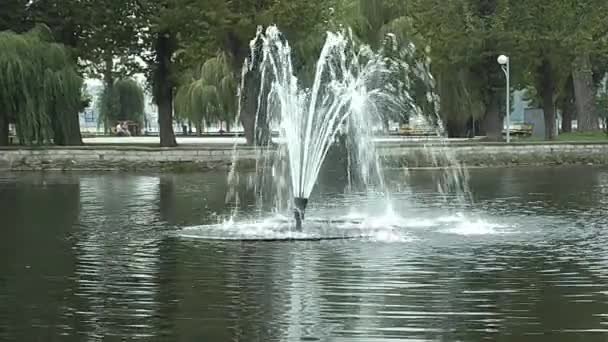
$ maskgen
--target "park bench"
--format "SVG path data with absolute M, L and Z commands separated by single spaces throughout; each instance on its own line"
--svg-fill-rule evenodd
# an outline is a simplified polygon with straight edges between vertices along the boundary
M 533 130 L 534 126 L 533 124 L 512 124 L 510 128 L 510 135 L 513 136 L 527 137 L 532 135 Z M 506 135 L 506 130 L 502 133 Z
M 436 131 L 433 128 L 422 125 L 423 126 L 416 126 L 412 127 L 407 125 L 403 125 L 399 130 L 399 135 L 408 136 L 431 136 L 436 135 Z

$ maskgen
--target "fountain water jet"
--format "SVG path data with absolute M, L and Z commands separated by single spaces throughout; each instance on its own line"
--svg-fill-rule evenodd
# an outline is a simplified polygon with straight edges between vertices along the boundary
M 302 221 L 304 220 L 305 216 L 305 212 L 308 202 L 308 198 L 296 197 L 294 199 L 294 217 L 296 224 L 296 229 L 301 232 L 302 226 Z
M 387 35 L 382 51 L 374 52 L 367 46 L 357 46 L 349 31 L 328 32 L 316 65 L 312 85 L 306 88 L 296 76 L 290 46 L 276 26 L 271 26 L 264 30 L 260 28 L 250 44 L 251 52 L 243 67 L 241 87 L 239 91 L 239 117 L 250 116 L 254 111 L 255 124 L 253 137 L 258 157 L 256 161 L 257 179 L 250 181 L 257 195 L 256 201 L 273 199 L 274 210 L 281 211 L 281 205 L 292 207 L 296 230 L 301 231 L 307 205 L 325 159 L 338 139 L 347 152 L 349 185 L 352 178 L 365 188 L 387 194 L 380 161 L 374 141 L 374 128 L 389 120 L 401 121 L 409 117 L 420 117 L 434 125 L 438 125 L 438 97 L 434 91 L 434 80 L 430 73 L 430 60 L 418 56 L 412 43 L 399 49 L 394 35 Z M 264 193 L 264 182 L 269 183 L 272 192 L 271 197 Z M 279 133 L 273 144 L 270 137 L 273 130 Z M 267 147 L 272 143 L 275 153 L 269 153 Z

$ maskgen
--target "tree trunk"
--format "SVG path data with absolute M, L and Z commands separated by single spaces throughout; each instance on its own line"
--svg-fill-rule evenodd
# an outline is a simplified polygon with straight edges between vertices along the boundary
M 247 144 L 261 146 L 267 145 L 271 139 L 269 125 L 267 118 L 267 104 L 265 99 L 267 98 L 268 87 L 261 87 L 261 78 L 258 70 L 254 69 L 247 74 L 243 94 L 240 119 L 243 126 Z M 265 94 L 260 95 L 260 91 L 264 91 Z M 263 103 L 257 103 L 260 98 Z
M 572 132 L 572 124 L 574 105 L 570 106 L 572 107 L 566 108 L 562 108 L 562 114 L 561 131 L 564 133 L 568 133 Z
M 51 123 L 53 130 L 53 144 L 61 146 L 78 146 L 83 144 L 80 130 L 80 126 L 78 112 L 71 113 L 64 113 L 61 115 L 54 114 L 51 118 Z
M 172 107 L 172 99 L 171 90 L 166 86 L 161 86 L 164 88 L 163 95 L 160 96 L 158 100 L 158 114 L 159 118 L 160 138 L 160 147 L 173 147 L 177 146 L 177 144 L 173 128 Z
M 255 105 L 251 104 L 254 101 L 250 99 L 251 92 L 247 91 L 248 94 L 242 94 L 244 95 L 242 100 L 243 102 L 240 116 L 240 120 L 243 127 L 245 138 L 248 145 L 254 145 L 255 117 Z
M 491 93 L 490 100 L 486 108 L 486 112 L 483 121 L 483 129 L 485 132 L 486 136 L 489 140 L 498 141 L 502 140 L 502 117 L 500 113 L 500 109 L 498 97 L 497 98 L 496 93 Z
M 7 115 L 0 113 L 0 146 L 8 146 L 9 144 L 9 121 Z
M 471 118 L 468 127 L 467 137 L 471 138 L 475 138 L 477 136 L 483 136 L 484 134 L 483 130 L 481 128 L 481 121 L 475 118 Z
M 69 146 L 76 146 L 83 145 L 82 136 L 80 129 L 79 114 L 78 112 L 74 112 L 71 116 L 71 121 L 69 119 L 67 132 L 65 132 L 64 139 L 64 145 Z
M 240 120 L 243 126 L 247 144 L 261 146 L 268 145 L 271 141 L 271 137 L 267 113 L 267 97 L 271 82 L 270 75 L 266 75 L 265 80 L 266 84 L 261 84 L 262 77 L 259 62 L 261 58 L 253 58 L 250 55 L 249 60 L 259 61 L 251 66 L 251 70 L 245 75 L 244 86 L 242 94 Z M 254 52 L 258 57 L 261 55 L 262 41 L 255 41 Z M 262 103 L 258 103 L 260 98 Z
M 598 118 L 595 106 L 595 92 L 593 80 L 593 76 L 590 58 L 588 54 L 582 54 L 577 56 L 576 57 L 572 65 L 572 73 L 576 108 L 578 116 L 578 126 L 577 130 L 581 132 L 598 131 L 599 129 L 599 118 Z
M 230 121 L 226 121 L 226 132 L 229 133 L 230 133 L 231 129 L 231 125 Z
M 160 147 L 173 147 L 177 145 L 173 128 L 173 84 L 171 76 L 171 59 L 175 48 L 174 39 L 170 32 L 161 32 L 157 35 L 155 47 L 156 57 L 156 62 L 153 79 L 155 92 L 155 97 L 158 108 L 158 117 L 160 132 Z
M 544 115 L 545 131 L 545 140 L 555 140 L 555 123 L 556 125 L 554 100 L 555 90 L 555 83 L 553 69 L 550 62 L 546 59 L 544 59 L 540 67 L 540 87 L 539 92 L 542 97 L 542 102 Z
M 572 121 L 575 116 L 574 92 L 573 85 L 573 80 L 571 76 L 567 81 L 564 89 L 564 93 L 561 97 L 559 107 L 561 109 L 562 115 L 561 130 L 563 133 L 567 133 L 572 132 Z
M 384 118 L 383 121 L 383 123 L 384 129 L 386 133 L 390 133 L 390 123 L 388 118 Z
M 107 134 L 111 132 L 111 128 L 116 124 L 111 121 L 109 115 L 116 113 L 110 113 L 114 109 L 113 102 L 113 88 L 114 84 L 113 65 L 113 59 L 111 55 L 105 57 L 104 83 L 105 93 L 109 96 L 106 100 L 107 104 L 101 104 L 107 106 L 106 111 L 106 116 L 104 122 L 104 133 Z
M 202 126 L 203 126 L 201 122 L 197 122 L 196 121 L 195 126 L 197 133 L 198 136 L 202 136 L 203 134 L 202 130 Z
M 467 131 L 467 126 L 466 122 L 461 122 L 458 120 L 448 120 L 446 123 L 446 130 L 449 138 L 459 138 L 466 137 Z

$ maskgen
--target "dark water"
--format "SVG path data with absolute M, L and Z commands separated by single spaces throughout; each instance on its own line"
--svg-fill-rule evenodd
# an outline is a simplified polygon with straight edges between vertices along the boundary
M 225 174 L 178 175 L 66 174 L 0 174 L 0 341 L 112 341 L 135 340 L 174 341 L 551 341 L 608 341 L 608 169 L 586 168 L 471 170 L 474 205 L 464 208 L 452 200 L 443 201 L 437 196 L 431 171 L 411 174 L 412 191 L 399 190 L 393 197 L 394 209 L 402 218 L 400 231 L 406 239 L 268 243 L 208 242 L 178 235 L 179 228 L 217 222 L 216 214 L 224 214 Z M 366 198 L 345 196 L 328 185 L 316 201 L 319 209 L 361 202 Z

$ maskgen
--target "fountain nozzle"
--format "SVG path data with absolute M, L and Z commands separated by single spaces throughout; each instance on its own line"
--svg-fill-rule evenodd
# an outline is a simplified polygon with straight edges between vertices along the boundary
M 294 217 L 296 221 L 296 229 L 299 231 L 303 230 L 302 229 L 302 221 L 304 220 L 306 207 L 308 202 L 308 198 L 295 197 L 294 200 Z

